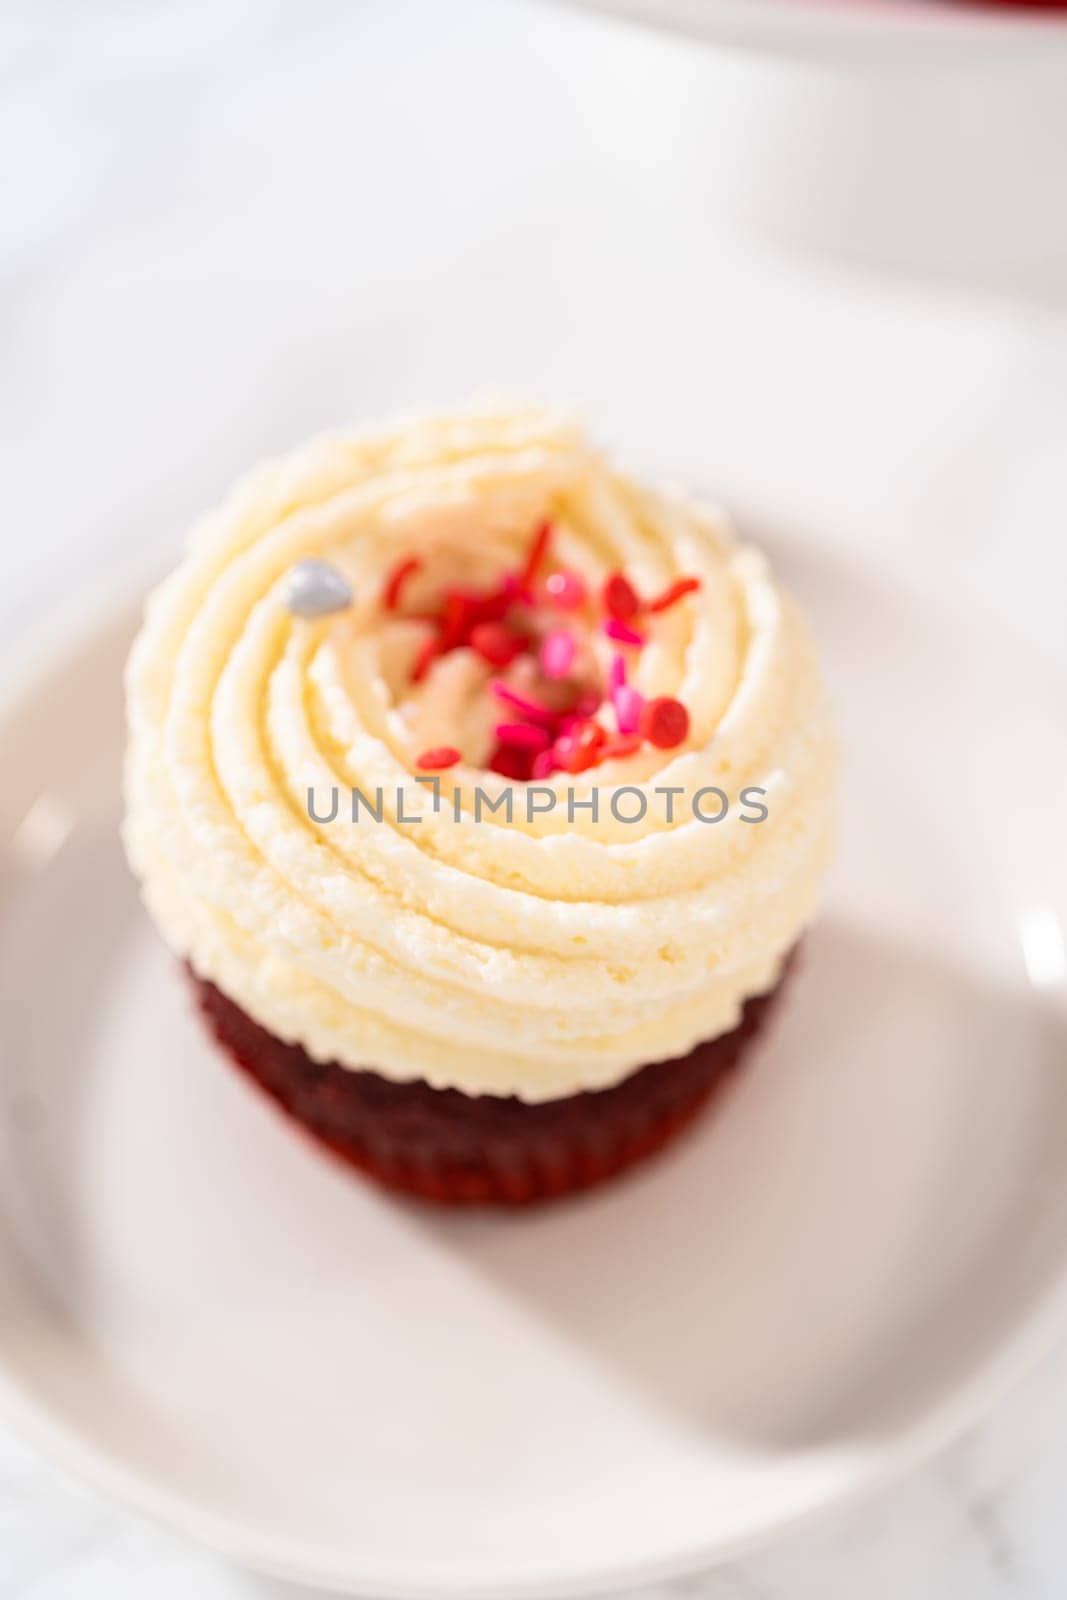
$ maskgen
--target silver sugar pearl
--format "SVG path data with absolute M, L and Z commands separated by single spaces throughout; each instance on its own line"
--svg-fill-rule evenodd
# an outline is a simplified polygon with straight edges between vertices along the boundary
M 290 614 L 308 619 L 320 617 L 344 610 L 352 604 L 353 592 L 344 575 L 332 564 L 316 558 L 306 558 L 295 564 L 288 574 L 285 590 L 285 603 Z

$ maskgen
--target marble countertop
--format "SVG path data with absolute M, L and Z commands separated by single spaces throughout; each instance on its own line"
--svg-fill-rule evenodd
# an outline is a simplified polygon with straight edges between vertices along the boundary
M 906 263 L 884 274 L 774 230 L 739 203 L 738 156 L 811 87 L 778 66 L 714 55 L 547 6 L 395 0 L 388 7 L 323 0 L 307 6 L 200 0 L 178 7 L 91 3 L 72 9 L 21 0 L 0 18 L 0 156 L 4 169 L 0 248 L 6 566 L 0 625 L 9 638 L 73 596 L 107 589 L 126 565 L 175 548 L 184 524 L 245 464 L 340 418 L 453 399 L 496 384 L 572 401 L 603 421 L 607 435 L 673 473 L 701 473 L 746 515 L 825 520 L 819 481 L 848 479 L 853 516 L 820 532 L 940 572 L 961 607 L 979 608 L 1065 679 L 1067 305 L 1049 272 L 968 282 L 956 269 L 927 283 Z M 1067 1350 L 1047 1364 L 969 1438 L 881 1497 L 670 1592 L 710 1600 L 1057 1600 L 1067 1589 L 1067 1541 L 1060 1508 L 1067 1465 Z M 0 1600 L 198 1595 L 199 1600 L 307 1600 L 307 1592 L 240 1572 L 85 1491 L 0 1430 Z M 759 445 L 766 410 L 795 417 L 793 450 L 769 463 Z M 848 438 L 823 423 L 843 385 L 862 397 Z M 1013 399 L 1010 429 L 990 420 L 1006 391 Z

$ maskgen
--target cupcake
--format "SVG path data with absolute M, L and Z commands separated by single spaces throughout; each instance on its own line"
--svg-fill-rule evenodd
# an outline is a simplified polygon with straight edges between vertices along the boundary
M 808 625 L 756 550 L 736 542 L 719 514 L 626 478 L 569 423 L 536 411 L 470 411 L 322 438 L 249 476 L 192 531 L 185 560 L 152 596 L 129 662 L 125 846 L 151 916 L 188 971 L 203 1019 L 226 1052 L 302 1129 L 365 1173 L 397 1189 L 445 1203 L 523 1203 L 575 1191 L 621 1171 L 671 1139 L 728 1079 L 769 1009 L 816 905 L 830 846 L 836 750 Z

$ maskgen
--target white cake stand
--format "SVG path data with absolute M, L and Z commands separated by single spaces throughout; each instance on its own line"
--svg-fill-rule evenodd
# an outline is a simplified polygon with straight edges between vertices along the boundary
M 1067 149 L 1067 11 L 1032 10 L 1014 4 L 976 5 L 943 0 L 571 0 L 586 9 L 726 48 L 707 106 L 707 180 L 715 201 L 781 243 L 972 289 L 1057 301 L 1067 294 L 1067 209 L 1061 202 Z

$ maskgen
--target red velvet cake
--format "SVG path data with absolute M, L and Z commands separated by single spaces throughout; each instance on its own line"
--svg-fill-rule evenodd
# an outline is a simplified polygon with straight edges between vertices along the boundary
M 453 1089 L 437 1090 L 424 1083 L 397 1083 L 370 1071 L 352 1071 L 334 1063 L 316 1064 L 299 1045 L 287 1045 L 251 1020 L 213 984 L 190 973 L 199 1009 L 231 1059 L 305 1130 L 335 1154 L 385 1186 L 446 1205 L 524 1205 L 584 1189 L 616 1175 L 659 1149 L 687 1124 L 732 1074 L 749 1042 L 764 1025 L 788 974 L 770 994 L 746 1001 L 739 1026 L 699 1046 L 684 1058 L 646 1065 L 612 1088 L 531 1104 L 512 1097 L 470 1096 Z

